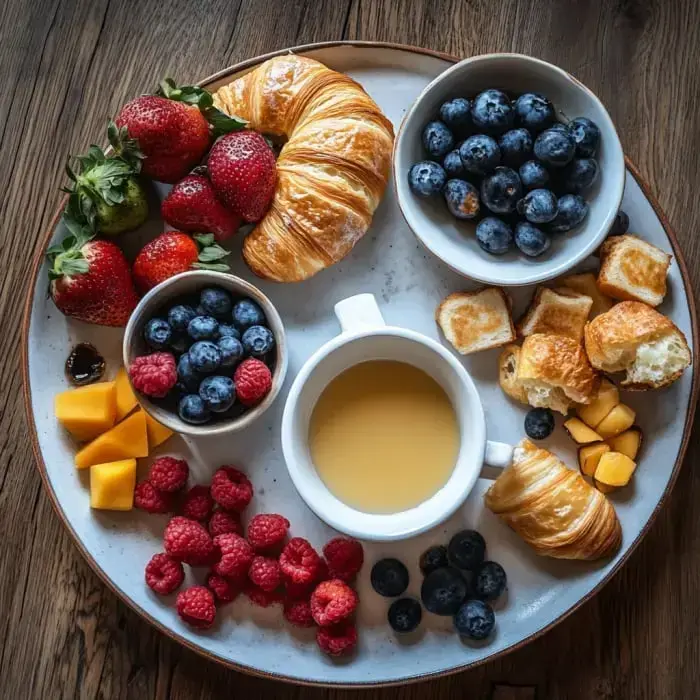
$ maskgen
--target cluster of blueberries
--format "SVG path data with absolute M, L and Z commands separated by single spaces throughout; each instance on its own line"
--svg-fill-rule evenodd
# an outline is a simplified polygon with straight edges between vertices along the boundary
M 258 358 L 272 367 L 275 361 L 275 339 L 262 309 L 253 299 L 245 298 L 234 301 L 227 290 L 217 287 L 203 288 L 197 298 L 179 300 L 160 315 L 148 320 L 144 327 L 144 340 L 153 350 L 173 352 L 177 360 L 178 414 L 182 420 L 192 424 L 208 423 L 214 414 L 223 414 L 231 410 L 236 400 L 235 386 L 232 376 L 237 366 L 247 357 Z
M 421 602 L 411 597 L 400 597 L 391 604 L 388 613 L 389 625 L 398 633 L 414 632 L 422 620 L 422 606 L 431 613 L 443 616 L 452 616 L 455 629 L 461 637 L 473 640 L 484 640 L 491 634 L 495 626 L 495 614 L 489 602 L 496 600 L 507 588 L 507 579 L 505 571 L 497 562 L 485 561 L 486 544 L 482 535 L 474 530 L 463 530 L 452 536 L 447 547 L 441 545 L 430 547 L 421 556 L 419 564 L 424 577 L 421 588 Z M 405 565 L 396 558 L 386 558 L 376 562 L 371 571 L 371 583 L 375 591 L 382 596 L 396 598 L 405 592 L 409 584 L 409 574 Z
M 595 157 L 600 139 L 600 129 L 589 118 L 579 117 L 566 124 L 557 121 L 554 106 L 544 95 L 526 92 L 513 100 L 500 89 L 488 89 L 471 100 L 461 97 L 445 102 L 440 108 L 440 119 L 428 123 L 421 134 L 428 159 L 414 164 L 409 172 L 409 186 L 416 196 L 427 198 L 442 195 L 451 214 L 461 220 L 477 220 L 476 237 L 481 247 L 490 254 L 502 255 L 511 249 L 513 242 L 526 257 L 538 257 L 552 244 L 550 234 L 559 234 L 570 230 L 582 223 L 588 212 L 588 205 L 581 195 L 594 183 L 600 170 Z

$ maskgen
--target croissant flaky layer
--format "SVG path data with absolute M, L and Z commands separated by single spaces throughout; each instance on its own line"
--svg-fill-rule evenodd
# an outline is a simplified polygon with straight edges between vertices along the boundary
M 537 447 L 528 440 L 523 440 L 516 450 L 513 464 L 504 470 L 485 495 L 485 502 L 488 508 L 500 517 L 530 545 L 538 554 L 555 558 L 593 560 L 613 555 L 621 543 L 621 527 L 613 506 L 605 496 L 583 479 L 581 475 L 569 469 L 553 454 Z
M 332 70 L 313 59 L 292 55 L 270 59 L 243 77 L 219 89 L 214 96 L 214 104 L 225 113 L 239 116 L 248 121 L 252 129 L 288 138 L 277 161 L 278 180 L 273 202 L 268 212 L 244 242 L 243 255 L 251 270 L 259 276 L 281 282 L 302 281 L 342 259 L 365 233 L 387 185 L 394 137 L 392 125 L 360 85 L 346 75 Z

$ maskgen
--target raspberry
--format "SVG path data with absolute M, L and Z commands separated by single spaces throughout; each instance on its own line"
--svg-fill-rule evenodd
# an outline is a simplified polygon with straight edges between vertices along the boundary
M 284 604 L 284 616 L 287 621 L 298 627 L 313 627 L 315 624 L 311 612 L 310 604 L 308 600 L 291 600 L 287 599 Z
M 184 570 L 182 564 L 169 555 L 164 553 L 160 553 L 153 556 L 146 566 L 145 573 L 145 579 L 148 586 L 155 592 L 161 595 L 167 595 L 175 591 L 182 583 L 184 579 Z
M 144 395 L 157 398 L 164 398 L 177 382 L 177 375 L 175 359 L 172 354 L 165 352 L 158 352 L 138 357 L 134 359 L 129 367 L 128 373 L 134 388 Z
M 357 643 L 357 631 L 355 625 L 351 623 L 344 623 L 342 624 L 319 628 L 316 635 L 317 644 L 322 651 L 331 656 L 339 656 L 351 652 L 355 647 Z
M 278 562 L 274 559 L 258 555 L 254 557 L 248 572 L 248 576 L 251 582 L 263 591 L 270 592 L 278 588 L 281 582 L 281 574 Z
M 238 514 L 229 512 L 222 510 L 217 510 L 212 515 L 207 526 L 213 538 L 220 534 L 233 533 L 243 536 L 243 528 Z
M 302 538 L 294 537 L 286 544 L 279 558 L 279 563 L 286 582 L 299 586 L 309 585 L 318 580 L 321 567 L 321 558 L 308 541 Z
M 202 485 L 195 485 L 189 490 L 185 496 L 182 507 L 182 514 L 186 517 L 200 521 L 206 521 L 211 514 L 214 504 L 209 487 Z
M 324 546 L 323 551 L 325 557 L 328 564 L 329 574 L 331 578 L 335 578 L 350 582 L 360 570 L 363 564 L 364 558 L 364 554 L 362 544 L 358 541 L 353 539 L 342 537 L 337 537 L 332 539 Z
M 255 606 L 266 608 L 274 604 L 281 603 L 283 599 L 282 595 L 277 591 L 265 591 L 253 585 L 249 585 L 245 590 L 246 595 Z
M 214 500 L 224 509 L 240 512 L 250 503 L 253 495 L 253 487 L 246 475 L 234 467 L 226 465 L 218 469 L 213 475 L 211 483 L 211 494 Z
M 168 494 L 164 494 L 156 489 L 148 479 L 137 484 L 134 491 L 134 506 L 147 512 L 152 514 L 169 512 L 172 507 L 172 501 Z
M 211 627 L 214 621 L 216 613 L 215 601 L 212 593 L 208 588 L 199 585 L 195 585 L 179 593 L 176 600 L 176 606 L 177 612 L 183 621 L 192 626 L 199 629 L 205 629 Z
M 257 550 L 266 550 L 282 543 L 286 537 L 288 529 L 290 525 L 289 521 L 281 515 L 273 514 L 260 514 L 253 517 L 248 524 L 247 533 L 247 538 L 250 544 Z
M 211 571 L 207 578 L 207 587 L 213 592 L 216 599 L 222 603 L 232 602 L 240 593 L 240 589 L 232 580 L 222 577 Z
M 236 389 L 236 395 L 241 404 L 245 406 L 251 406 L 261 401 L 270 392 L 272 381 L 272 376 L 270 370 L 265 363 L 258 359 L 254 358 L 248 358 L 239 365 L 234 374 L 234 381 Z
M 186 460 L 179 460 L 169 456 L 164 456 L 156 459 L 153 463 L 150 469 L 148 478 L 152 485 L 159 491 L 170 493 L 181 490 L 186 484 L 189 472 L 189 468 Z
M 164 533 L 164 545 L 166 552 L 176 559 L 180 560 L 193 566 L 199 566 L 209 564 L 216 555 L 216 547 L 208 532 L 201 523 L 182 516 L 175 516 L 169 521 Z
M 227 533 L 214 537 L 214 545 L 221 551 L 221 559 L 214 565 L 214 570 L 218 575 L 226 577 L 241 577 L 247 574 L 254 557 L 254 551 L 247 541 L 242 537 L 234 533 Z
M 319 584 L 311 595 L 310 601 L 313 618 L 319 626 L 326 626 L 336 624 L 350 617 L 354 612 L 358 603 L 357 595 L 347 584 L 337 578 Z

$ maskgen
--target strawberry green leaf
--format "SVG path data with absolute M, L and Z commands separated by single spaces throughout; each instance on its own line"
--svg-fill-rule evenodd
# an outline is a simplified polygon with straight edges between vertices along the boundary
M 211 125 L 213 129 L 214 136 L 217 137 L 235 131 L 242 130 L 247 126 L 247 122 L 235 116 L 230 116 L 213 106 L 206 110 L 205 116 Z
M 196 262 L 191 265 L 192 268 L 200 269 L 204 269 L 212 271 L 222 272 L 226 272 L 230 269 L 228 265 L 224 263 L 204 263 Z
M 202 233 L 198 234 L 194 234 L 193 237 L 197 243 L 199 243 L 201 247 L 205 247 L 209 246 L 213 244 L 215 240 L 214 234 L 210 233 Z
M 214 245 L 203 249 L 199 254 L 198 258 L 199 262 L 204 262 L 204 263 L 216 261 L 230 255 L 230 251 L 225 250 L 218 245 Z
M 127 128 L 126 126 L 118 127 L 112 120 L 108 120 L 107 133 L 109 142 L 115 153 L 118 156 L 132 168 L 133 174 L 138 174 L 141 170 L 142 160 L 144 159 L 144 155 L 139 147 L 138 141 L 129 137 Z

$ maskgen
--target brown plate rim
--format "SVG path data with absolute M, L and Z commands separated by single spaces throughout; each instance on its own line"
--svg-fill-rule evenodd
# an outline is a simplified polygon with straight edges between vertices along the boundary
M 56 513 L 90 567 L 108 588 L 129 607 L 166 636 L 211 661 L 252 676 L 306 686 L 336 688 L 366 688 L 399 686 L 443 677 L 473 668 L 502 657 L 522 647 L 545 634 L 595 596 L 624 565 L 651 527 L 668 497 L 675 483 L 688 447 L 700 386 L 697 369 L 700 362 L 697 313 L 689 273 L 677 238 L 663 210 L 635 165 L 626 157 L 626 166 L 637 182 L 657 215 L 671 244 L 682 278 L 689 305 L 693 343 L 693 376 L 682 440 L 670 479 L 656 506 L 639 534 L 612 569 L 599 584 L 570 608 L 546 626 L 517 643 L 483 658 L 451 669 L 423 674 L 401 680 L 360 683 L 338 683 L 304 680 L 280 674 L 270 674 L 220 657 L 194 644 L 159 622 L 116 587 L 87 550 L 65 517 L 47 476 L 46 467 L 39 446 L 36 428 L 33 418 L 28 360 L 28 337 L 36 280 L 44 257 L 44 253 L 59 220 L 63 203 L 61 204 L 36 252 L 26 290 L 26 298 L 21 331 L 21 367 L 24 404 L 31 444 L 40 476 Z M 198 84 L 205 86 L 226 76 L 247 69 L 273 57 L 292 52 L 300 53 L 341 46 L 351 46 L 398 50 L 429 56 L 456 64 L 461 58 L 447 53 L 399 43 L 367 41 L 330 41 L 312 43 L 283 49 L 245 60 L 215 73 Z

